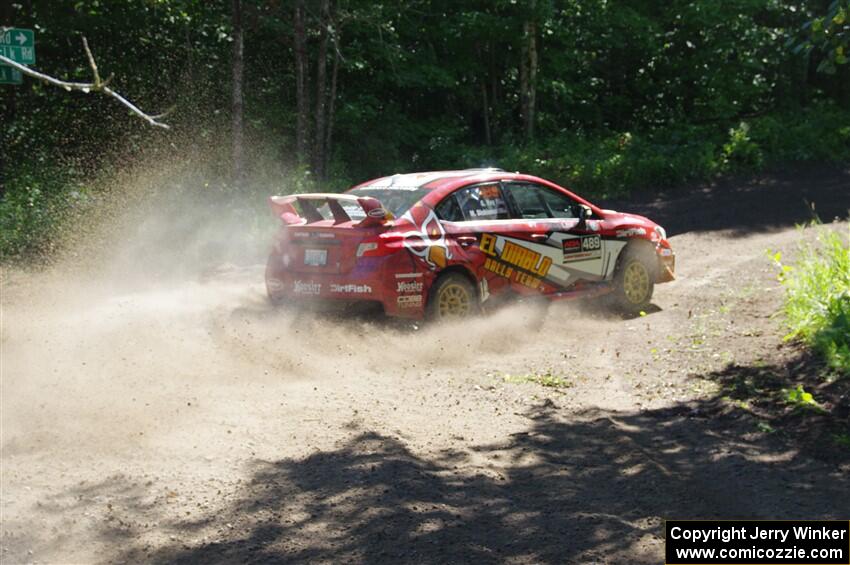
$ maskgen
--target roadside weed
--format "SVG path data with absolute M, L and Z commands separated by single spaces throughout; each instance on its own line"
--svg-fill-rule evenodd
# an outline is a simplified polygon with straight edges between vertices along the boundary
M 807 409 L 811 408 L 816 409 L 822 409 L 811 393 L 805 391 L 801 384 L 796 386 L 798 387 L 791 389 L 786 389 L 785 394 L 785 402 L 797 408 L 803 408 Z
M 822 355 L 831 368 L 841 373 L 850 374 L 850 245 L 847 238 L 832 230 L 817 226 L 818 231 L 816 244 L 803 244 L 796 263 L 789 265 L 783 263 L 781 253 L 777 252 L 769 255 L 780 270 L 778 277 L 786 292 L 784 312 L 790 332 L 785 338 L 792 339 L 798 338 Z

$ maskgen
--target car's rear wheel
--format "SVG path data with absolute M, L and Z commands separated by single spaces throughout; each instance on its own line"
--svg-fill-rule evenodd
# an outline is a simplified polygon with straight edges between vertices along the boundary
M 274 305 L 281 305 L 286 302 L 282 287 L 283 283 L 274 276 L 274 264 L 280 259 L 276 254 L 271 254 L 267 261 L 265 277 L 267 295 L 270 302 Z
M 466 277 L 458 273 L 448 273 L 438 278 L 432 289 L 428 306 L 429 316 L 432 320 L 438 321 L 464 319 L 476 313 L 478 309 L 478 302 L 474 286 Z
M 633 315 L 645 310 L 649 305 L 653 294 L 656 275 L 655 266 L 648 251 L 640 248 L 634 249 L 627 248 L 624 252 L 625 254 L 617 269 L 614 279 L 614 289 L 612 300 L 615 308 L 627 314 Z

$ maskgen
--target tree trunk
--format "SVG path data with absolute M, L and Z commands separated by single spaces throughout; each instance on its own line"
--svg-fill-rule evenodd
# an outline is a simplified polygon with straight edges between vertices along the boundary
M 323 172 L 325 134 L 326 86 L 327 52 L 329 37 L 328 28 L 330 24 L 329 17 L 329 0 L 321 0 L 320 39 L 317 60 L 315 99 L 315 116 L 312 163 L 312 171 L 318 179 L 324 179 L 324 170 Z
M 498 134 L 500 110 L 500 92 L 499 87 L 501 74 L 498 70 L 496 60 L 494 40 L 488 41 L 489 59 L 489 68 L 491 84 L 491 90 L 490 105 L 492 109 L 491 124 L 491 138 L 498 138 Z
M 536 100 L 536 80 L 538 61 L 536 38 L 536 22 L 529 20 L 523 24 L 523 42 L 521 52 L 520 74 L 521 102 L 521 114 L 523 125 L 523 132 L 525 140 L 532 140 L 534 136 L 534 120 Z
M 537 27 L 535 22 L 531 22 L 529 26 L 529 82 L 528 107 L 526 128 L 526 138 L 530 140 L 534 138 L 534 130 L 536 110 L 536 80 L 538 69 L 537 32 Z
M 232 165 L 233 181 L 237 188 L 241 188 L 244 180 L 244 156 L 243 133 L 243 87 L 244 51 L 242 17 L 242 0 L 232 0 L 233 49 L 232 57 Z
M 527 24 L 523 25 L 524 32 L 521 41 L 519 69 L 520 91 L 520 117 L 522 124 L 523 135 L 525 136 L 525 125 L 527 121 L 528 107 L 528 87 L 529 83 L 528 60 L 528 45 L 527 38 L 525 34 Z
M 485 138 L 485 142 L 488 146 L 492 145 L 491 131 L 490 126 L 489 107 L 487 90 L 487 86 L 485 82 L 481 81 L 480 85 L 481 87 L 482 105 L 483 119 Z
M 296 0 L 295 5 L 294 32 L 294 46 L 296 69 L 296 87 L 297 107 L 296 130 L 296 155 L 299 163 L 303 163 L 307 160 L 308 142 L 309 133 L 308 128 L 308 111 L 309 106 L 307 85 L 308 59 L 306 47 L 305 14 L 304 0 Z
M 334 119 L 335 104 L 340 56 L 340 51 L 341 29 L 334 25 L 333 46 L 334 44 L 334 57 L 331 78 L 330 90 L 328 96 L 328 106 L 325 144 L 323 153 L 324 159 L 322 170 L 327 177 L 329 167 L 330 157 L 332 153 L 332 138 Z

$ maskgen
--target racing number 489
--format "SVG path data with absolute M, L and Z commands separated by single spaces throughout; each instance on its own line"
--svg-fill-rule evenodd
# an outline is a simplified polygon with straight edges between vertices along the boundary
M 582 251 L 586 251 L 597 250 L 601 248 L 601 239 L 599 235 L 595 235 L 593 236 L 585 237 L 582 241 Z

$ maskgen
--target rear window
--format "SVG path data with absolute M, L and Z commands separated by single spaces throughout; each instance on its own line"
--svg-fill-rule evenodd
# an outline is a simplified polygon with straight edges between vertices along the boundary
M 425 196 L 429 191 L 425 189 L 411 189 L 413 190 L 394 188 L 390 189 L 374 188 L 365 187 L 353 190 L 347 193 L 356 196 L 373 197 L 380 201 L 386 209 L 390 211 L 394 217 L 398 218 L 406 212 L 415 204 Z M 346 210 L 353 219 L 357 219 L 347 207 Z M 359 212 L 359 217 L 365 216 L 361 208 Z

